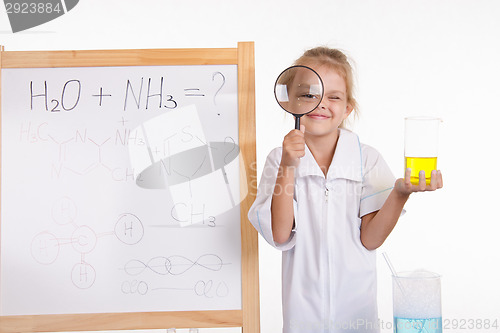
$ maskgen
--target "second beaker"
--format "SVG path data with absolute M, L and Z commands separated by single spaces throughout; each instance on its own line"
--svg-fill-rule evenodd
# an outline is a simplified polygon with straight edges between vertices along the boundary
M 430 272 L 422 270 L 408 272 L 400 272 L 397 276 L 393 276 L 393 301 L 394 333 L 442 333 L 441 293 L 441 288 L 440 275 Z

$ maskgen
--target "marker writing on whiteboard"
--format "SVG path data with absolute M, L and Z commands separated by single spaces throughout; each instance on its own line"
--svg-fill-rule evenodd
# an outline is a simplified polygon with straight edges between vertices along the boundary
M 61 106 L 64 111 L 70 111 L 76 108 L 80 100 L 82 87 L 81 81 L 77 79 L 73 79 L 65 82 L 65 83 L 61 91 L 61 99 L 51 99 L 50 103 L 52 104 L 51 107 L 50 112 L 61 112 Z M 35 91 L 39 86 L 33 88 L 33 81 L 30 82 L 30 95 L 31 99 L 30 108 L 32 111 L 34 108 L 34 98 L 43 98 L 45 111 L 49 111 L 48 94 L 47 82 L 45 79 L 43 87 L 43 91 L 41 94 L 39 89 L 36 93 Z M 68 96 L 70 98 L 68 101 Z
M 216 92 L 215 93 L 213 98 L 214 104 L 215 105 L 217 105 L 216 100 L 217 95 L 220 91 L 224 85 L 225 83 L 225 76 L 220 72 L 214 72 L 212 75 L 212 81 L 215 81 L 215 77 L 218 75 L 220 75 L 222 77 L 222 81 L 220 86 Z M 220 115 L 219 113 L 218 115 Z
M 99 238 L 107 236 L 114 235 L 122 242 L 128 245 L 135 245 L 143 238 L 144 232 L 144 228 L 142 223 L 138 217 L 130 213 L 125 213 L 119 216 L 113 231 L 97 233 L 93 228 L 87 225 L 80 225 L 76 223 L 77 213 L 77 207 L 74 201 L 70 198 L 65 196 L 57 200 L 53 205 L 51 211 L 51 216 L 56 224 L 72 226 L 73 230 L 64 237 L 57 237 L 49 231 L 44 231 L 40 232 L 33 237 L 30 247 L 31 257 L 40 264 L 47 265 L 53 264 L 59 256 L 61 249 L 66 248 L 70 245 L 72 249 L 78 253 L 80 257 L 80 261 L 73 265 L 71 272 L 71 279 L 74 286 L 80 289 L 87 289 L 93 286 L 97 277 L 96 270 L 86 259 L 86 255 L 95 251 Z M 196 262 L 192 264 L 204 267 L 210 264 L 216 268 L 216 262 L 204 260 L 200 256 L 201 263 Z M 209 257 L 208 260 L 213 259 Z
M 162 76 L 159 78 L 148 78 L 147 83 L 147 87 L 144 87 L 144 77 L 140 78 L 140 85 L 138 80 L 133 84 L 130 79 L 127 80 L 125 90 L 123 111 L 127 111 L 128 107 L 127 103 L 130 97 L 133 101 L 134 105 L 137 110 L 141 109 L 147 110 L 152 107 L 158 110 L 162 110 L 162 108 L 170 109 L 174 109 L 179 105 L 172 95 L 164 92 L 164 77 Z M 146 98 L 142 98 L 144 93 Z
M 186 88 L 188 89 L 184 89 L 185 95 L 187 97 L 203 97 L 206 96 L 202 93 L 201 93 L 199 88 Z
M 180 275 L 185 273 L 195 267 L 202 268 L 209 271 L 219 271 L 226 265 L 230 265 L 230 263 L 224 263 L 221 257 L 215 254 L 206 254 L 199 256 L 195 261 L 181 255 L 173 255 L 168 257 L 162 256 L 157 256 L 150 259 L 147 263 L 137 259 L 130 260 L 125 264 L 124 269 L 125 273 L 131 276 L 136 276 L 147 270 L 159 275 Z
M 215 297 L 220 298 L 227 297 L 229 294 L 229 288 L 227 284 L 223 281 L 204 280 L 198 280 L 195 285 L 191 288 L 187 287 L 171 287 L 173 286 L 165 287 L 159 287 L 151 288 L 152 291 L 194 291 L 195 295 L 200 297 L 213 298 Z M 133 293 L 134 291 L 130 292 L 129 290 L 122 287 L 122 293 Z M 143 290 L 147 285 L 142 287 Z M 135 291 L 140 293 L 140 290 Z M 141 282 L 145 284 L 142 280 Z
M 99 94 L 93 95 L 91 96 L 95 97 L 99 97 L 99 106 L 102 106 L 102 103 L 103 97 L 110 97 L 113 95 L 109 94 L 103 94 L 103 89 L 104 88 L 100 87 L 100 91 Z

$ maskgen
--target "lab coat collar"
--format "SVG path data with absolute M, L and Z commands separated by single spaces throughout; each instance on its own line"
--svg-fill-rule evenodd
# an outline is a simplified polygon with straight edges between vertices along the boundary
M 355 181 L 362 181 L 362 166 L 361 147 L 358 136 L 349 130 L 339 129 L 340 132 L 335 153 L 327 174 L 327 179 L 343 178 Z M 324 175 L 309 149 L 306 144 L 305 155 L 301 160 L 301 161 L 297 170 L 297 177 L 302 177 L 311 175 L 324 177 Z

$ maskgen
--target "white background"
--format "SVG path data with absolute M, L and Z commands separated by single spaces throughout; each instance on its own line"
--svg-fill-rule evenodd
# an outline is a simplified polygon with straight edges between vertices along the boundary
M 273 98 L 273 86 L 276 76 L 306 49 L 319 45 L 342 48 L 354 59 L 358 86 L 357 97 L 361 107 L 361 114 L 351 127 L 362 140 L 380 150 L 398 178 L 403 173 L 403 117 L 411 115 L 434 115 L 443 118 L 439 163 L 444 175 L 445 188 L 438 192 L 413 195 L 406 206 L 407 212 L 378 253 L 380 319 L 385 322 L 392 320 L 391 285 L 390 273 L 380 253 L 387 250 L 397 270 L 425 268 L 442 274 L 442 303 L 444 320 L 500 320 L 500 285 L 496 282 L 500 271 L 499 220 L 494 211 L 497 204 L 499 181 L 496 169 L 500 163 L 497 146 L 500 141 L 498 124 L 500 81 L 500 2 L 491 0 L 389 0 L 385 1 L 329 0 L 218 1 L 202 0 L 182 1 L 82 0 L 71 12 L 53 21 L 25 32 L 11 34 L 5 10 L 0 10 L 0 44 L 11 50 L 236 47 L 238 41 L 255 41 L 256 51 L 257 143 L 258 174 L 260 174 L 267 153 L 282 142 L 282 137 L 294 126 L 291 117 L 285 117 Z M 267 333 L 279 332 L 281 327 L 280 273 L 281 255 L 260 239 L 261 332 Z M 469 332 L 491 332 L 500 330 L 475 326 Z M 449 328 L 448 332 L 465 332 Z

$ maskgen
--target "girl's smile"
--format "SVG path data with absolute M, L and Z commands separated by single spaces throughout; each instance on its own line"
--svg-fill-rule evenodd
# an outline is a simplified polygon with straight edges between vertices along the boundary
M 307 116 L 315 120 L 325 120 L 331 118 L 331 115 L 325 114 L 327 113 L 323 113 L 316 111 L 313 112 L 307 115 Z

